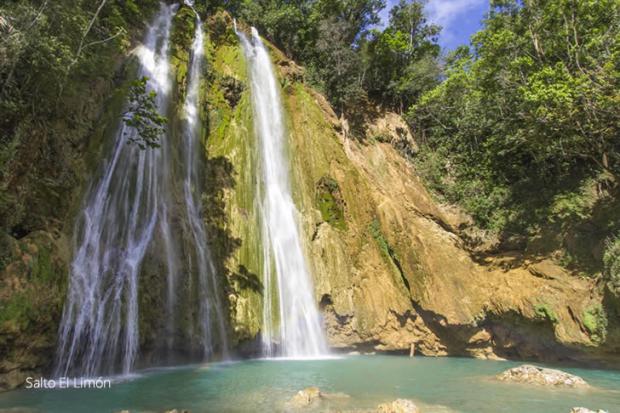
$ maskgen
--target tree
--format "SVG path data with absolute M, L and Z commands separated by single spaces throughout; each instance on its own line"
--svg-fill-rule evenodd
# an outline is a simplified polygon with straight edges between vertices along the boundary
M 148 91 L 147 88 L 148 77 L 143 77 L 131 83 L 129 90 L 129 105 L 127 110 L 123 116 L 123 123 L 134 129 L 126 132 L 128 136 L 128 143 L 136 144 L 141 149 L 160 147 L 160 137 L 164 132 L 167 118 L 159 114 L 156 102 L 157 97 L 156 92 L 152 90 Z
M 377 30 L 373 31 L 366 47 L 368 58 L 368 67 L 365 84 L 370 95 L 402 110 L 409 107 L 422 93 L 437 84 L 439 76 L 438 58 L 440 49 L 437 43 L 437 37 L 440 31 L 439 26 L 428 24 L 424 15 L 423 2 L 402 0 L 390 11 L 390 22 L 387 28 L 381 32 Z
M 238 1 L 220 5 L 243 17 L 259 29 L 261 33 L 273 42 L 287 54 L 309 68 L 309 80 L 325 92 L 339 113 L 354 109 L 355 104 L 366 97 L 363 82 L 364 69 L 362 51 L 360 45 L 364 40 L 368 27 L 379 22 L 378 12 L 385 6 L 384 0 L 298 0 L 294 1 L 274 0 L 261 0 L 254 2 Z
M 620 171 L 619 109 L 620 95 L 620 4 L 614 0 L 529 0 L 521 1 L 492 1 L 492 8 L 482 30 L 472 38 L 472 51 L 460 49 L 449 59 L 444 82 L 424 95 L 410 112 L 410 121 L 425 143 L 419 162 L 432 171 L 436 185 L 452 201 L 460 202 L 485 226 L 503 230 L 511 226 L 528 227 L 552 218 L 555 203 L 568 192 L 578 193 L 588 179 L 614 186 Z
M 339 113 L 345 112 L 349 109 L 354 110 L 357 103 L 364 99 L 365 93 L 362 87 L 361 78 L 362 74 L 361 70 L 362 66 L 360 56 L 347 42 L 349 27 L 347 22 L 334 19 L 320 22 L 319 30 L 320 34 L 315 49 L 315 59 L 311 67 L 318 77 L 317 81 L 325 92 L 329 100 Z

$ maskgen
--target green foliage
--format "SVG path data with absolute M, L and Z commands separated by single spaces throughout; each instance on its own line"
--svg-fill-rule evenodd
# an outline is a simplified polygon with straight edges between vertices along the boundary
M 371 235 L 378 245 L 380 249 L 386 256 L 390 256 L 390 251 L 391 249 L 381 230 L 380 224 L 379 220 L 375 218 L 369 225 L 369 231 Z
M 355 111 L 366 98 L 366 93 L 362 86 L 360 69 L 362 65 L 361 55 L 355 51 L 347 41 L 351 29 L 346 21 L 341 21 L 335 18 L 330 18 L 319 23 L 318 29 L 319 33 L 314 48 L 314 55 L 310 64 L 311 78 L 318 87 L 325 92 L 326 96 L 339 113 Z
M 58 222 L 59 215 L 67 212 L 64 208 L 71 198 L 68 194 L 76 188 L 77 153 L 83 151 L 87 140 L 92 136 L 99 110 L 107 92 L 114 87 L 118 70 L 119 57 L 128 51 L 131 39 L 143 26 L 144 22 L 160 2 L 153 0 L 100 0 L 96 1 L 74 0 L 9 0 L 0 2 L 0 267 L 3 263 L 10 237 L 20 238 L 36 229 L 42 229 L 51 222 Z
M 588 218 L 591 214 L 592 205 L 595 198 L 589 193 L 587 189 L 592 186 L 592 180 L 586 179 L 582 187 L 575 190 L 557 194 L 553 198 L 549 209 L 552 214 L 550 219 L 569 220 L 579 220 Z
M 603 259 L 604 265 L 604 278 L 607 282 L 609 288 L 615 295 L 620 296 L 620 234 L 614 238 L 608 240 L 607 243 Z
M 603 308 L 599 303 L 586 309 L 582 316 L 583 323 L 593 342 L 597 343 L 601 343 L 605 341 L 607 334 L 607 330 L 608 322 L 606 314 Z
M 170 39 L 173 47 L 173 54 L 177 54 L 181 51 L 186 51 L 191 50 L 195 29 L 196 15 L 193 9 L 182 4 L 174 17 L 173 31 L 172 31 Z
M 29 328 L 35 328 L 38 320 L 49 316 L 50 312 L 59 312 L 62 306 L 62 294 L 64 290 L 65 270 L 54 263 L 48 247 L 34 240 L 19 241 L 19 246 L 15 249 L 13 258 L 19 269 L 17 274 L 27 276 L 27 282 L 17 283 L 22 287 L 8 296 L 0 299 L 0 332 L 5 332 L 23 331 Z M 22 262 L 22 256 L 28 257 L 27 264 Z M 32 254 L 33 246 L 37 252 Z M 19 268 L 20 264 L 25 268 Z
M 421 93 L 434 85 L 439 77 L 439 68 L 436 60 L 440 50 L 435 40 L 440 28 L 426 23 L 422 1 L 401 1 L 391 12 L 390 25 L 383 31 L 369 29 L 379 22 L 379 13 L 386 5 L 385 0 L 304 0 L 292 2 L 281 0 L 221 0 L 210 3 L 210 13 L 221 7 L 258 28 L 262 34 L 273 42 L 289 56 L 301 62 L 308 70 L 307 79 L 325 94 L 338 113 L 353 118 L 359 115 L 360 106 L 366 106 L 369 96 L 378 103 L 402 109 L 416 99 Z
M 320 210 L 323 220 L 336 228 L 342 230 L 346 230 L 347 226 L 344 214 L 344 203 L 338 182 L 329 177 L 322 177 L 317 184 L 317 189 L 316 198 L 319 210 Z
M 427 24 L 423 11 L 423 3 L 419 1 L 409 2 L 402 0 L 390 10 L 390 23 L 386 29 L 382 31 L 373 30 L 370 38 L 364 46 L 367 55 L 366 59 L 368 63 L 367 73 L 365 77 L 365 86 L 369 94 L 392 106 L 402 109 L 408 107 L 417 100 L 422 93 L 430 89 L 437 84 L 439 76 L 439 68 L 437 60 L 439 53 L 439 47 L 436 43 L 440 28 L 435 25 Z
M 0 328 L 5 327 L 5 323 L 9 323 L 11 328 L 15 329 L 19 328 L 22 329 L 27 327 L 33 316 L 33 306 L 29 296 L 21 293 L 12 295 L 8 300 L 0 300 Z
M 587 218 L 591 212 L 593 193 L 584 193 L 584 188 L 614 186 L 620 171 L 620 141 L 618 137 L 620 90 L 620 4 L 616 1 L 531 0 L 523 2 L 509 1 L 494 2 L 483 29 L 472 38 L 472 49 L 462 47 L 448 56 L 444 81 L 434 89 L 425 93 L 409 112 L 409 120 L 421 142 L 420 155 L 416 161 L 432 186 L 449 201 L 461 204 L 473 215 L 479 225 L 502 232 L 526 232 L 548 222 L 566 222 Z
M 393 267 L 394 271 L 407 290 L 410 290 L 410 285 L 404 273 L 398 256 L 395 250 L 390 245 L 381 230 L 381 226 L 379 221 L 376 217 L 369 225 L 369 232 L 377 244 L 387 262 Z
M 51 116 L 63 108 L 56 103 L 68 92 L 72 92 L 71 75 L 100 73 L 111 69 L 106 59 L 108 51 L 126 51 L 129 46 L 129 30 L 131 25 L 141 25 L 143 11 L 151 9 L 158 3 L 151 0 L 142 3 L 139 8 L 134 1 L 106 0 L 99 14 L 95 14 L 101 1 L 64 0 L 51 2 L 47 1 L 26 0 L 4 2 L 0 8 L 0 31 L 2 38 L 0 45 L 0 82 L 2 86 L 2 98 L 0 102 L 0 128 L 3 137 L 7 137 L 22 117 L 27 114 L 38 116 Z M 93 18 L 93 26 L 87 30 Z
M 164 132 L 167 118 L 161 115 L 158 111 L 156 100 L 157 96 L 155 90 L 147 90 L 148 77 L 143 77 L 132 82 L 129 89 L 129 106 L 123 117 L 123 122 L 129 127 L 133 129 L 125 132 L 128 136 L 128 143 L 134 143 L 141 149 L 160 147 L 160 137 Z
M 558 318 L 554 311 L 550 308 L 548 304 L 542 303 L 534 305 L 534 310 L 538 318 L 549 321 L 554 324 L 558 322 Z

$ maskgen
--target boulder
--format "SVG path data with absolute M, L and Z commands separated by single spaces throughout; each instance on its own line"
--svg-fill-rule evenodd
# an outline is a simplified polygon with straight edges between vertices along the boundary
M 523 365 L 505 371 L 495 377 L 501 381 L 521 383 L 532 384 L 544 386 L 551 386 L 575 388 L 582 388 L 589 387 L 588 383 L 580 377 L 559 370 L 543 368 L 532 365 Z
M 298 391 L 287 403 L 287 407 L 296 409 L 308 407 L 321 399 L 322 395 L 319 388 L 314 386 Z
M 398 399 L 392 402 L 380 404 L 377 408 L 377 413 L 419 413 L 420 411 L 413 401 L 406 399 Z

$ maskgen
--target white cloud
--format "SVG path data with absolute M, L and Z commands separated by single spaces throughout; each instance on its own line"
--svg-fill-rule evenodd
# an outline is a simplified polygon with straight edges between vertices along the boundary
M 489 0 L 429 0 L 426 6 L 426 11 L 429 21 L 442 26 L 441 39 L 441 43 L 445 45 L 453 45 L 457 43 L 467 43 L 467 38 L 462 39 L 463 35 L 462 28 L 473 25 L 477 26 L 481 17 L 480 10 L 488 7 Z
M 484 13 L 488 10 L 489 4 L 489 0 L 427 0 L 425 8 L 425 12 L 430 22 L 440 25 L 442 29 L 440 36 L 440 44 L 451 48 L 459 44 L 467 43 L 469 36 L 479 29 L 481 20 Z M 387 0 L 385 8 L 381 11 L 380 16 L 381 21 L 377 27 L 385 27 L 389 19 L 389 10 L 400 1 L 398 0 Z
M 431 0 L 426 4 L 426 9 L 430 20 L 435 23 L 447 28 L 457 20 L 472 11 L 478 8 L 489 0 Z

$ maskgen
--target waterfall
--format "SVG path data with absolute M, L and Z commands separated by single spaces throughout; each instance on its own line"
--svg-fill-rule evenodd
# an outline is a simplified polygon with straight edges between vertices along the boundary
M 204 62 L 204 38 L 201 21 L 197 14 L 195 35 L 192 47 L 188 86 L 184 107 L 187 116 L 183 134 L 183 155 L 185 169 L 183 183 L 183 192 L 187 218 L 195 249 L 196 262 L 199 279 L 200 313 L 200 323 L 203 330 L 203 351 L 206 356 L 212 354 L 214 340 L 211 323 L 215 317 L 215 326 L 222 345 L 222 353 L 226 358 L 228 345 L 227 343 L 224 317 L 221 300 L 217 293 L 219 289 L 216 277 L 216 272 L 207 243 L 207 237 L 200 211 L 200 163 L 201 157 L 199 102 L 201 73 Z
M 138 276 L 143 258 L 154 233 L 160 211 L 163 188 L 163 173 L 158 167 L 164 155 L 163 151 L 138 149 L 135 145 L 127 145 L 127 140 L 137 132 L 120 122 L 111 156 L 100 179 L 91 186 L 81 216 L 76 223 L 74 253 L 71 265 L 67 300 L 61 321 L 55 374 L 60 377 L 74 372 L 87 376 L 111 371 L 119 362 L 123 373 L 128 373 L 133 366 L 138 349 Z M 170 87 L 170 78 L 168 58 L 170 27 L 177 6 L 163 6 L 148 30 L 140 53 L 140 75 L 149 77 L 148 88 L 157 92 L 158 111 L 165 113 Z
M 165 338 L 161 340 L 168 354 L 172 352 L 178 327 L 176 320 L 185 319 L 197 323 L 202 337 L 195 338 L 191 331 L 193 325 L 186 326 L 190 339 L 201 341 L 203 357 L 212 356 L 215 342 L 219 340 L 223 353 L 227 349 L 225 321 L 219 296 L 215 270 L 207 245 L 207 238 L 199 208 L 200 202 L 200 124 L 198 114 L 200 79 L 203 62 L 203 36 L 201 23 L 198 17 L 184 109 L 186 117 L 182 125 L 181 145 L 171 143 L 177 137 L 168 130 L 159 148 L 140 149 L 126 143 L 138 133 L 123 122 L 119 123 L 110 157 L 103 165 L 102 174 L 92 182 L 84 202 L 83 210 L 75 225 L 73 259 L 70 268 L 68 294 L 59 331 L 55 376 L 73 375 L 93 376 L 121 371 L 126 374 L 134 368 L 139 348 L 139 322 L 138 295 L 139 275 L 146 255 L 155 261 L 166 281 L 165 305 L 159 316 Z M 171 25 L 178 6 L 162 3 L 160 10 L 147 30 L 143 45 L 137 49 L 139 64 L 138 75 L 148 77 L 147 89 L 157 92 L 157 108 L 160 113 L 167 113 L 172 89 L 172 76 L 169 59 Z M 191 234 L 189 246 L 180 242 L 183 227 Z M 179 314 L 178 301 L 190 303 L 188 313 Z M 174 180 L 177 175 L 182 176 L 182 192 Z M 184 201 L 185 208 L 178 208 L 179 200 Z M 192 274 L 196 274 L 197 282 L 193 281 Z M 187 349 L 187 342 L 179 343 Z M 192 267 L 194 257 L 197 265 Z
M 255 128 L 259 141 L 262 176 L 260 211 L 262 219 L 263 252 L 265 265 L 264 272 L 263 351 L 266 356 L 280 355 L 286 357 L 315 357 L 327 354 L 327 347 L 316 303 L 314 299 L 312 283 L 304 253 L 297 220 L 298 212 L 292 198 L 288 159 L 286 153 L 286 134 L 278 86 L 269 55 L 256 30 L 252 27 L 252 41 L 248 39 L 244 33 L 238 32 L 249 67 Z M 276 278 L 278 318 L 273 315 L 272 281 Z M 274 343 L 278 345 L 280 352 L 275 352 Z

